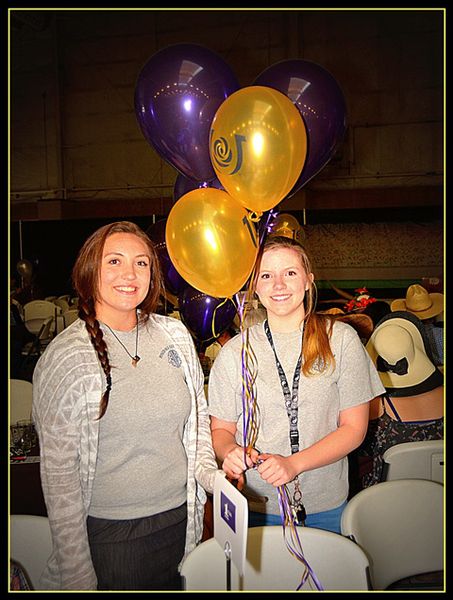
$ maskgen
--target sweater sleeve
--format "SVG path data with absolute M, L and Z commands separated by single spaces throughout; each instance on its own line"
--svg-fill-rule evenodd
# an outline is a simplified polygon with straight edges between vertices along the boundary
M 82 422 L 87 404 L 87 387 L 84 380 L 84 363 L 94 360 L 88 352 L 68 350 L 60 344 L 54 344 L 47 348 L 36 366 L 33 379 L 33 419 L 39 436 L 41 463 L 41 479 L 53 540 L 53 551 L 41 583 L 50 587 L 62 590 L 96 590 L 97 581 L 91 559 L 86 527 L 86 517 L 80 471 L 80 444 L 88 443 Z M 93 391 L 94 401 L 99 403 L 99 394 Z
M 213 493 L 215 475 L 218 469 L 218 467 L 212 445 L 212 440 L 210 428 L 210 420 L 207 407 L 207 403 L 204 388 L 204 375 L 193 342 L 188 331 L 189 340 L 189 346 L 190 362 L 196 398 L 197 414 L 197 433 L 196 450 L 195 477 L 198 482 L 208 493 Z

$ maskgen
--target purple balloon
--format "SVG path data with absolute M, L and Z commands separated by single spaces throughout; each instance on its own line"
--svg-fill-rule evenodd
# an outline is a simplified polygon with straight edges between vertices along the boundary
M 261 85 L 271 87 L 285 94 L 297 107 L 304 121 L 307 132 L 307 153 L 305 163 L 299 178 L 287 197 L 291 196 L 311 179 L 329 162 L 343 139 L 346 129 L 346 104 L 342 91 L 334 77 L 325 69 L 316 63 L 304 60 L 293 59 L 279 62 L 266 69 L 258 76 L 253 85 Z
M 178 174 L 174 186 L 173 200 L 176 201 L 181 197 L 190 191 L 202 187 L 213 187 L 224 191 L 224 189 L 217 177 L 213 180 L 209 182 L 205 182 L 197 183 L 181 174 Z
M 174 266 L 171 260 L 167 249 L 165 236 L 166 220 L 159 220 L 145 231 L 153 242 L 157 251 L 164 281 L 167 290 L 171 293 L 176 296 L 182 292 L 189 284 L 183 279 Z
M 183 322 L 195 338 L 200 342 L 212 342 L 231 325 L 237 312 L 235 303 L 230 299 L 216 298 L 205 294 L 188 285 L 178 297 L 179 305 L 179 311 Z
M 213 180 L 216 176 L 210 160 L 209 145 L 209 136 L 212 120 L 221 103 L 231 94 L 239 89 L 239 85 L 233 72 L 227 63 L 218 55 L 200 45 L 192 44 L 175 44 L 159 51 L 150 58 L 139 74 L 135 90 L 135 108 L 137 120 L 146 139 L 162 157 L 184 175 L 197 181 L 204 182 Z

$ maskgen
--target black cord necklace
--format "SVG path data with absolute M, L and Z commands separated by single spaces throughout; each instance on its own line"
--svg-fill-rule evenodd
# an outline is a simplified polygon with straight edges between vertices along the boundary
M 138 346 L 139 328 L 138 319 L 137 317 L 136 332 L 136 343 L 135 356 L 134 356 L 128 351 L 126 347 L 122 342 L 117 336 L 114 331 L 110 328 L 110 326 L 104 323 L 106 326 L 121 345 L 128 355 L 132 360 L 132 367 L 136 367 L 141 358 L 138 354 Z

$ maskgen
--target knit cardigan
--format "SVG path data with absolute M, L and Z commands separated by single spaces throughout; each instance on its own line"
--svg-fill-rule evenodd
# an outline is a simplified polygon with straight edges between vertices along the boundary
M 39 437 L 41 461 L 40 466 L 42 486 L 53 539 L 53 550 L 39 584 L 39 589 L 52 590 L 97 590 L 97 580 L 91 559 L 86 524 L 96 467 L 99 431 L 98 417 L 100 401 L 106 386 L 106 378 L 83 321 L 78 319 L 55 338 L 49 345 L 37 363 L 33 377 L 33 404 L 32 415 Z M 207 491 L 212 494 L 217 465 L 212 447 L 207 404 L 204 392 L 204 377 L 192 339 L 187 329 L 179 320 L 155 314 L 150 316 L 147 326 L 158 326 L 178 348 L 182 356 L 184 373 L 191 399 L 191 412 L 184 430 L 183 442 L 187 455 L 187 531 L 184 559 L 194 548 L 202 537 L 204 506 Z

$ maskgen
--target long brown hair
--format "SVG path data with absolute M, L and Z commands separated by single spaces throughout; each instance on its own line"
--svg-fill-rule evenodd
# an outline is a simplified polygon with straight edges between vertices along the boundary
M 334 319 L 329 315 L 323 315 L 315 312 L 317 299 L 317 289 L 314 280 L 305 294 L 304 303 L 305 312 L 303 342 L 303 363 L 302 370 L 305 376 L 325 371 L 330 366 L 335 367 L 335 360 L 330 344 L 330 340 Z M 305 248 L 297 241 L 287 237 L 275 235 L 269 235 L 261 246 L 255 270 L 254 288 L 256 289 L 256 284 L 262 257 L 265 252 L 277 248 L 287 248 L 296 250 L 299 255 L 303 269 L 308 274 L 313 272 L 311 260 Z
M 142 229 L 134 223 L 127 221 L 119 221 L 104 226 L 96 230 L 84 243 L 79 253 L 73 268 L 72 275 L 73 286 L 78 296 L 78 304 L 79 316 L 84 322 L 106 377 L 107 384 L 106 389 L 101 398 L 99 418 L 103 416 L 107 408 L 111 386 L 111 370 L 107 348 L 99 322 L 96 317 L 95 305 L 99 298 L 99 286 L 100 270 L 104 246 L 108 237 L 115 233 L 129 233 L 135 235 L 145 243 L 149 252 L 151 279 L 147 295 L 138 307 L 140 310 L 138 314 L 141 322 L 146 322 L 151 314 L 156 311 L 163 289 L 162 276 L 158 256 L 153 243 Z

